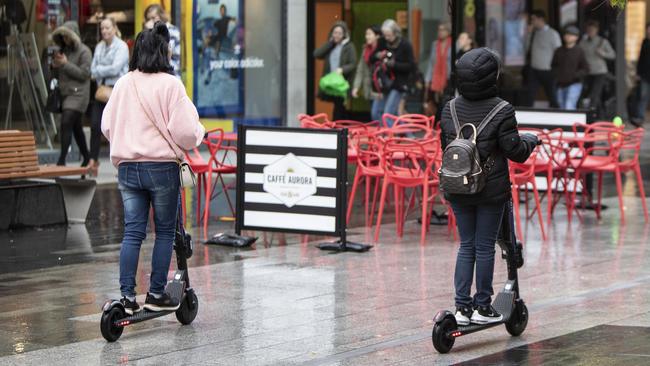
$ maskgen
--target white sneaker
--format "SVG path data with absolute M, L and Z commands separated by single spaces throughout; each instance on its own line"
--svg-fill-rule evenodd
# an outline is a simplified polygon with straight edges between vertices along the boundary
M 456 318 L 457 325 L 468 325 L 470 324 L 470 320 L 471 310 L 467 308 L 465 308 L 457 307 L 455 315 L 455 320 Z

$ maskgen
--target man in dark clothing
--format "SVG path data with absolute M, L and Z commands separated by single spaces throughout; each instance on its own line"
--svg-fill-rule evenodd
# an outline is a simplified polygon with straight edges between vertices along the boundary
M 574 110 L 577 108 L 577 103 L 581 94 L 583 86 L 582 79 L 589 73 L 589 66 L 585 58 L 583 49 L 576 46 L 579 35 L 579 29 L 574 26 L 569 26 L 565 29 L 564 36 L 564 45 L 556 50 L 552 62 L 552 70 L 557 86 L 557 92 L 556 92 L 558 104 L 561 109 Z
M 639 120 L 639 125 L 645 121 L 645 114 L 649 100 L 650 102 L 650 23 L 648 23 L 646 27 L 646 37 L 643 41 L 637 65 L 637 74 L 639 78 L 639 97 L 637 113 L 637 117 Z
M 495 244 L 505 207 L 511 196 L 511 187 L 508 166 L 508 159 L 521 163 L 526 161 L 536 146 L 537 136 L 518 133 L 514 107 L 508 104 L 495 115 L 476 140 L 482 165 L 491 156 L 494 163 L 489 170 L 485 187 L 481 192 L 471 195 L 459 195 L 445 194 L 445 198 L 450 202 L 456 218 L 461 241 L 457 259 L 454 280 L 455 287 L 456 319 L 458 324 L 465 325 L 471 323 L 491 323 L 500 321 L 503 317 L 491 305 Z M 468 51 L 456 64 L 456 75 L 460 96 L 456 98 L 455 107 L 461 126 L 466 123 L 478 124 L 502 99 L 497 97 L 497 80 L 500 73 L 500 59 L 494 51 L 486 48 L 481 48 Z M 441 128 L 441 141 L 443 149 L 456 138 L 457 132 L 451 116 L 449 104 L 442 111 Z M 469 297 L 473 280 L 474 266 L 476 266 L 476 293 L 474 298 Z M 465 138 L 470 136 L 470 128 L 464 129 Z

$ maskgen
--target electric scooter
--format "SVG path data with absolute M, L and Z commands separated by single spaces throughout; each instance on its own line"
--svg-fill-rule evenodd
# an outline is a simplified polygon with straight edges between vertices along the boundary
M 109 300 L 102 307 L 103 313 L 101 318 L 100 327 L 102 335 L 108 342 L 113 342 L 119 339 L 125 327 L 137 323 L 174 313 L 181 324 L 188 325 L 195 319 L 198 311 L 198 299 L 190 284 L 187 268 L 187 261 L 193 254 L 193 244 L 191 236 L 185 232 L 182 222 L 182 217 L 179 206 L 174 246 L 178 268 L 174 275 L 172 280 L 168 282 L 165 291 L 173 298 L 180 299 L 180 307 L 174 311 L 165 311 L 155 312 L 144 309 L 132 315 L 127 315 L 122 304 L 119 300 Z
M 502 220 L 500 234 L 496 243 L 501 248 L 502 258 L 506 260 L 507 265 L 508 277 L 503 289 L 496 297 L 493 306 L 496 311 L 503 315 L 502 321 L 488 324 L 480 324 L 458 325 L 453 312 L 446 310 L 439 311 L 434 318 L 434 325 L 432 333 L 432 341 L 436 350 L 441 353 L 448 353 L 452 348 L 456 339 L 462 336 L 494 327 L 505 323 L 506 330 L 513 336 L 518 336 L 524 332 L 528 322 L 528 310 L 523 300 L 520 296 L 517 270 L 523 266 L 524 262 L 521 243 L 517 242 L 514 231 L 514 225 L 512 201 L 509 201 Z

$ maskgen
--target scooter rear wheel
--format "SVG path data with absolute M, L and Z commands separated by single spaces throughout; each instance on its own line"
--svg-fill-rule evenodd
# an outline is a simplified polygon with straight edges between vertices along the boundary
M 522 300 L 516 300 L 514 312 L 509 320 L 505 325 L 508 332 L 513 336 L 517 336 L 521 335 L 524 331 L 527 325 L 528 321 L 528 310 L 526 306 Z
M 100 329 L 103 337 L 109 342 L 113 342 L 119 339 L 123 333 L 124 327 L 114 326 L 114 322 L 125 317 L 125 314 L 122 308 L 117 306 L 112 308 L 108 311 L 103 313 L 100 324 Z
M 186 325 L 192 323 L 196 316 L 198 312 L 198 299 L 194 291 L 188 291 L 188 292 L 180 306 L 175 313 L 177 319 L 181 324 Z
M 432 340 L 434 348 L 440 353 L 444 354 L 449 352 L 452 348 L 455 342 L 455 338 L 446 336 L 447 334 L 457 328 L 456 321 L 450 318 L 445 318 L 439 323 L 435 323 L 432 333 Z

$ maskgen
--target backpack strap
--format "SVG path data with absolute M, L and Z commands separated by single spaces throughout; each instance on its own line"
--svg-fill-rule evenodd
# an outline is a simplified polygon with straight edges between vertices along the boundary
M 477 129 L 477 138 L 483 130 L 492 119 L 507 105 L 508 105 L 508 101 L 503 100 L 495 106 L 485 117 L 478 126 Z
M 456 97 L 450 101 L 450 110 L 455 129 L 457 136 L 460 132 L 461 127 L 460 124 L 457 114 L 455 106 Z

